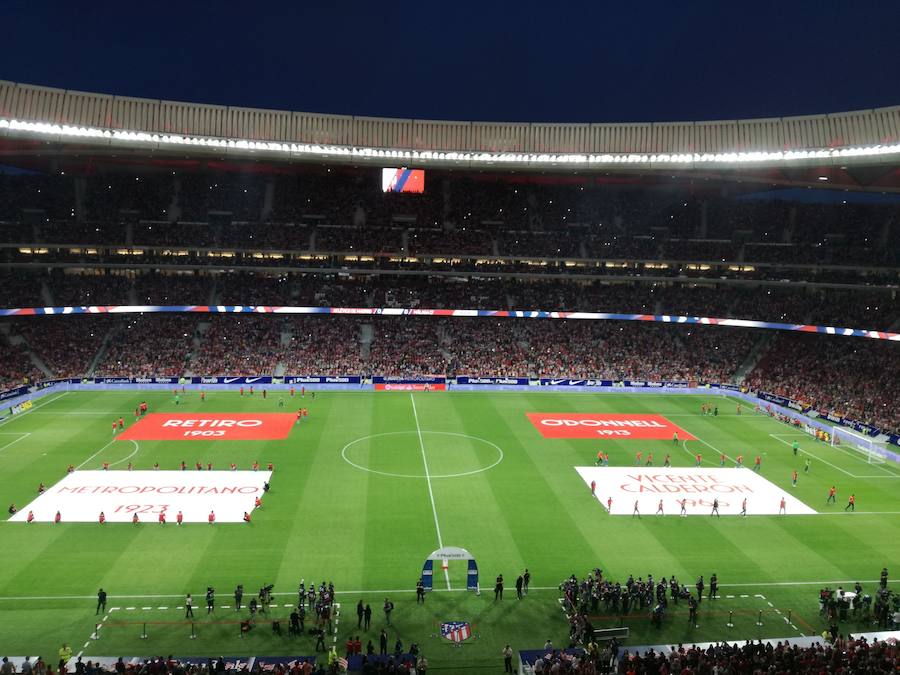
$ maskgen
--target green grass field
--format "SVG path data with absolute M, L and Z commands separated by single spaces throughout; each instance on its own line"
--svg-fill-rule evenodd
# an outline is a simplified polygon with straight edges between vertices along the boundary
M 821 633 L 816 593 L 822 584 L 860 580 L 872 592 L 880 569 L 900 562 L 900 466 L 871 464 L 853 450 L 828 447 L 759 414 L 734 415 L 735 402 L 715 396 L 723 415 L 700 416 L 700 396 L 527 393 L 321 393 L 302 402 L 311 415 L 283 441 L 172 441 L 110 442 L 110 422 L 121 415 L 131 424 L 137 402 L 147 399 L 151 412 L 175 411 L 171 392 L 52 393 L 29 412 L 0 422 L 0 500 L 24 508 L 35 496 L 39 481 L 51 486 L 65 477 L 67 464 L 99 470 L 104 460 L 123 470 L 127 459 L 139 469 L 176 469 L 181 461 L 211 463 L 224 470 L 232 460 L 245 470 L 253 460 L 275 463 L 271 490 L 251 524 L 193 524 L 180 528 L 144 524 L 2 523 L 3 562 L 0 572 L 0 640 L 3 653 L 54 656 L 62 641 L 86 655 L 268 655 L 313 653 L 313 638 L 275 637 L 263 626 L 239 641 L 235 611 L 220 608 L 210 619 L 199 609 L 194 641 L 178 607 L 187 591 L 200 599 L 207 585 L 217 587 L 219 605 L 229 604 L 231 589 L 242 582 L 249 593 L 272 582 L 279 605 L 293 602 L 298 581 L 334 581 L 342 608 L 337 645 L 357 631 L 354 608 L 360 597 L 374 607 L 371 637 L 377 641 L 385 595 L 397 603 L 389 640 L 417 641 L 434 667 L 500 665 L 500 650 L 507 642 L 517 649 L 540 647 L 547 638 L 562 646 L 568 625 L 557 601 L 559 581 L 573 573 L 581 577 L 595 567 L 623 583 L 628 575 L 676 576 L 691 586 L 699 575 L 719 574 L 721 600 L 702 603 L 698 628 L 689 626 L 684 606 L 671 610 L 662 629 L 652 628 L 646 615 L 634 612 L 623 621 L 632 631 L 629 644 L 651 644 Z M 703 451 L 705 465 L 718 467 L 718 451 L 763 457 L 762 475 L 823 515 L 702 518 L 610 516 L 572 467 L 592 465 L 598 448 L 607 449 L 612 466 L 633 466 L 636 444 L 660 458 L 671 451 L 673 466 L 693 466 L 693 452 Z M 700 439 L 674 449 L 671 441 L 553 440 L 542 438 L 524 416 L 526 412 L 634 412 L 662 414 Z M 467 548 L 478 559 L 483 594 L 466 593 L 463 565 L 450 565 L 450 593 L 439 569 L 426 605 L 417 607 L 413 590 L 425 557 L 437 547 L 441 544 Z M 188 391 L 177 411 L 278 412 L 277 399 L 212 391 L 204 402 Z M 479 637 L 456 649 L 432 635 L 445 620 L 470 620 Z M 95 625 L 95 594 L 101 586 L 109 592 L 111 612 L 98 641 L 87 640 Z M 532 572 L 532 588 L 526 600 L 516 601 L 513 580 L 527 566 Z M 492 581 L 499 572 L 507 578 L 504 602 L 493 602 Z M 855 514 L 842 510 L 851 491 L 858 497 Z M 838 486 L 838 504 L 825 506 L 830 485 Z M 599 617 L 596 626 L 620 626 L 618 617 Z M 794 458 L 788 444 L 798 438 L 803 453 Z M 801 471 L 798 487 L 789 487 L 793 469 Z M 870 628 L 852 621 L 847 631 Z

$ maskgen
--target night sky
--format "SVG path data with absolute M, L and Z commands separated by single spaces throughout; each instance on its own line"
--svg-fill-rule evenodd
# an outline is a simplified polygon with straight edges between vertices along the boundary
M 747 118 L 834 112 L 900 104 L 900 1 L 866 2 L 862 0 L 666 2 L 452 2 L 219 2 L 62 2 L 6 0 L 0 5 L 4 23 L 0 79 L 87 91 L 218 104 L 358 115 L 492 121 L 605 122 Z

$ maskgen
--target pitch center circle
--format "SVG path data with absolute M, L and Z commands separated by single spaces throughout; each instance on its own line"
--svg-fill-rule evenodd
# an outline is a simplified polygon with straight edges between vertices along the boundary
M 341 455 L 345 462 L 360 470 L 380 475 L 403 478 L 427 479 L 464 477 L 488 471 L 498 465 L 504 458 L 504 454 L 501 448 L 491 441 L 475 436 L 454 432 L 424 431 L 396 431 L 368 435 L 359 438 L 345 445 L 341 451 Z M 415 446 L 420 466 L 422 462 L 421 454 L 422 448 L 419 443 L 420 437 L 425 450 L 426 460 L 430 456 L 428 438 L 442 437 L 441 444 L 446 446 L 446 438 L 454 438 L 466 439 L 490 448 L 495 452 L 492 463 L 470 470 L 453 473 L 448 473 L 439 469 L 436 473 L 431 466 L 428 474 L 422 473 L 405 473 L 382 470 L 362 465 L 352 457 L 354 448 L 358 450 L 365 442 L 370 442 L 370 453 L 373 446 L 370 441 L 399 436 L 410 436 L 415 437 Z M 432 453 L 434 448 L 435 443 L 432 443 Z M 437 459 L 432 455 L 431 460 Z

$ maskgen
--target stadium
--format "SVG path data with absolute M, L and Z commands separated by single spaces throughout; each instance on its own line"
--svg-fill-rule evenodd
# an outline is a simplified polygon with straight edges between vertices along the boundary
M 508 123 L 357 117 L 130 98 L 1 81 L 0 91 L 0 281 L 0 495 L 10 514 L 0 527 L 7 556 L 0 577 L 0 646 L 21 673 L 40 655 L 44 672 L 315 672 L 497 672 L 506 665 L 516 672 L 894 672 L 898 662 L 900 527 L 900 106 L 802 117 L 661 123 Z

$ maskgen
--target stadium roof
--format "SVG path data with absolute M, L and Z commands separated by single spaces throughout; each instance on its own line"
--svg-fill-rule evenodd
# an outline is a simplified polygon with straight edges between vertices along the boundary
M 131 153 L 156 157 L 203 157 L 280 162 L 302 162 L 529 171 L 730 172 L 762 172 L 763 180 L 776 180 L 772 172 L 801 171 L 797 182 L 830 180 L 829 173 L 867 168 L 866 173 L 853 175 L 849 186 L 895 189 L 900 185 L 900 106 L 822 115 L 760 119 L 657 123 L 607 124 L 494 123 L 358 117 L 219 106 L 114 96 L 57 89 L 0 81 L 0 141 L 7 156 L 14 156 L 34 141 L 50 142 L 59 147 L 76 145 L 96 154 Z

